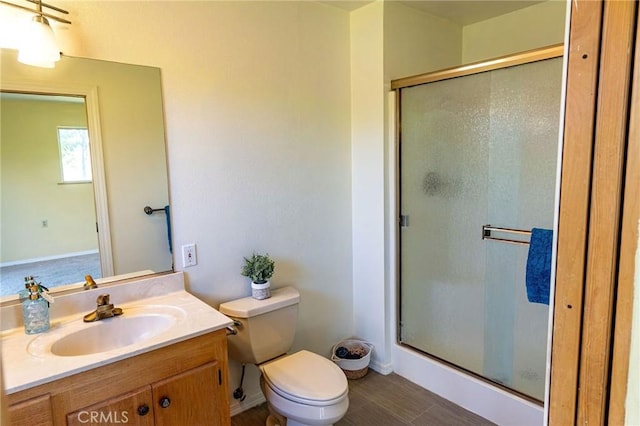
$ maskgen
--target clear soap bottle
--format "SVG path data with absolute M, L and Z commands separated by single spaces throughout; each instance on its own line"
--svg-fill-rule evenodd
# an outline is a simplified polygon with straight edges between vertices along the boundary
M 28 287 L 28 293 L 26 297 L 22 302 L 22 309 L 25 334 L 35 334 L 45 332 L 50 328 L 49 311 L 49 302 L 43 298 L 41 293 L 40 286 L 35 283 L 31 283 Z

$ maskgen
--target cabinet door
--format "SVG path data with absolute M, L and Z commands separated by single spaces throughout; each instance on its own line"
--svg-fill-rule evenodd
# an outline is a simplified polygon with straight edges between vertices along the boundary
M 13 426 L 19 426 L 23 425 L 28 426 L 45 426 L 53 425 L 52 412 L 50 398 L 49 394 L 48 394 L 14 404 L 8 407 L 9 417 Z
M 152 398 L 152 393 L 150 387 L 145 387 L 85 408 L 74 412 L 67 415 L 67 425 L 72 426 L 101 425 L 106 425 L 123 424 L 141 426 L 154 425 L 154 420 Z M 99 386 L 105 386 L 108 384 L 104 383 L 95 385 Z
M 220 410 L 220 401 L 224 401 L 224 396 L 220 393 L 227 390 L 221 390 L 221 373 L 217 362 L 212 362 L 159 382 L 152 386 L 155 407 L 154 412 L 157 426 L 193 425 L 204 426 L 221 426 L 229 424 L 228 420 L 222 419 L 224 410 Z

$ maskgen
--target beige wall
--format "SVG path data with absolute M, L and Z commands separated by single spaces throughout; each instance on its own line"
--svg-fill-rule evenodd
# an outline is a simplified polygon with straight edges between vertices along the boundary
M 422 67 L 441 68 L 460 56 L 460 35 L 455 26 L 429 16 L 419 19 L 406 10 L 389 6 L 389 23 L 403 31 L 388 35 L 382 4 L 375 3 L 350 13 L 332 6 L 313 2 L 164 1 L 160 2 L 62 1 L 59 5 L 72 11 L 73 25 L 59 33 L 66 54 L 160 67 L 162 71 L 175 244 L 197 243 L 198 266 L 186 269 L 189 290 L 214 306 L 223 301 L 250 294 L 249 284 L 239 273 L 243 257 L 254 251 L 267 251 L 277 260 L 273 286 L 294 285 L 300 289 L 302 298 L 295 348 L 306 348 L 328 356 L 332 343 L 354 333 L 383 342 L 375 348 L 378 361 L 387 363 L 388 332 L 391 327 L 387 302 L 391 291 L 385 265 L 391 255 L 384 229 L 388 194 L 386 140 L 385 87 L 390 75 L 423 72 Z M 427 38 L 422 50 L 389 51 L 412 34 Z M 246 405 L 259 393 L 256 370 L 251 366 L 245 379 Z M 442 46 L 435 28 L 451 31 L 458 45 L 453 53 Z M 239 381 L 239 365 L 231 363 L 230 385 L 234 389 Z M 178 253 L 176 267 L 183 270 Z
M 552 0 L 538 4 L 490 19 L 463 27 L 463 40 L 462 63 L 470 63 L 560 43 L 564 41 L 565 16 L 567 2 L 563 0 Z
M 1 263 L 97 250 L 97 243 L 93 189 L 91 184 L 61 184 L 61 175 L 57 131 L 57 127 L 86 127 L 86 115 L 84 103 L 78 103 L 3 99 L 0 103 L 1 178 Z M 47 228 L 41 225 L 45 219 L 48 223 Z
M 276 262 L 273 286 L 296 285 L 302 298 L 295 344 L 328 356 L 333 343 L 353 333 L 351 247 L 350 59 L 348 11 L 313 2 L 170 2 L 77 2 L 60 3 L 74 13 L 74 24 L 67 30 L 65 52 L 74 55 L 161 67 L 164 96 L 175 245 L 196 243 L 198 265 L 186 269 L 189 291 L 215 306 L 224 301 L 250 294 L 249 282 L 239 274 L 243 258 L 254 251 L 269 252 Z M 256 371 L 251 365 L 244 386 L 249 396 L 260 394 Z M 234 389 L 239 381 L 239 365 L 231 363 L 230 383 Z M 183 270 L 179 253 L 175 267 Z
M 396 222 L 387 213 L 387 206 L 394 203 L 390 193 L 394 185 L 389 180 L 389 168 L 394 159 L 389 157 L 387 93 L 391 79 L 452 66 L 459 63 L 461 50 L 461 28 L 452 23 L 395 2 L 375 2 L 351 12 L 351 149 L 352 197 L 353 281 L 355 330 L 357 335 L 373 343 L 376 348 L 372 362 L 378 371 L 391 371 L 390 342 L 396 339 L 388 333 L 396 327 L 388 322 L 390 293 L 393 289 L 390 280 L 394 273 L 389 264 L 395 253 L 389 245 L 388 224 Z
M 352 307 L 357 335 L 375 345 L 372 361 L 378 371 L 390 362 L 385 353 L 385 322 L 384 270 L 385 243 L 384 236 L 384 126 L 384 57 L 383 53 L 384 33 L 384 8 L 382 2 L 375 2 L 351 13 L 351 167 L 352 201 L 353 286 L 354 302 Z
M 431 15 L 398 2 L 391 1 L 384 3 L 384 63 L 386 80 L 392 80 L 413 75 L 421 74 L 459 65 L 462 59 L 462 41 L 463 27 L 448 20 Z

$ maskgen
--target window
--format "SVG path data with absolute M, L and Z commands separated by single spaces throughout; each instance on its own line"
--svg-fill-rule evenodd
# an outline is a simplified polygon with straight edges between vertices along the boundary
M 89 182 L 92 180 L 88 130 L 85 128 L 68 128 L 58 127 L 58 136 L 62 177 L 62 183 Z

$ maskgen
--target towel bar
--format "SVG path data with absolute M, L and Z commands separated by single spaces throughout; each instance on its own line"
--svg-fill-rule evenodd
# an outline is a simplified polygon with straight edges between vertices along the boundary
M 529 245 L 529 241 L 511 239 L 505 238 L 494 237 L 490 234 L 493 231 L 505 233 L 508 233 L 531 236 L 531 231 L 508 228 L 495 227 L 491 225 L 487 224 L 482 226 L 482 240 L 491 240 L 509 243 L 516 244 L 525 245 Z
M 154 213 L 155 212 L 160 211 L 165 212 L 165 208 L 152 209 L 150 206 L 145 206 L 144 208 L 144 212 L 148 215 L 150 215 Z

